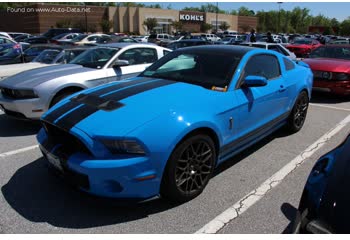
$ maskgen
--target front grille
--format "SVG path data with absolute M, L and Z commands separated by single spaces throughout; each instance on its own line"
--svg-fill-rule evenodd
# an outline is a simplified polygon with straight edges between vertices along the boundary
M 92 154 L 90 151 L 79 139 L 68 132 L 65 131 L 60 128 L 53 125 L 49 123 L 42 121 L 43 126 L 46 131 L 48 136 L 48 140 L 46 144 L 45 148 L 50 151 L 52 147 L 59 145 L 60 146 L 55 153 L 58 156 L 63 159 L 68 159 L 68 157 L 72 154 L 76 152 L 80 152 L 92 156 Z
M 17 112 L 5 109 L 4 110 L 5 114 L 12 117 L 20 119 L 27 119 L 25 115 L 22 113 Z

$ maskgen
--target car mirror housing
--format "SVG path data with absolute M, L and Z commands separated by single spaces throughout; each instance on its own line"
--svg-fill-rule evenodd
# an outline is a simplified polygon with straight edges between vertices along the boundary
M 113 68 L 125 66 L 128 66 L 129 65 L 129 61 L 125 60 L 116 60 L 114 64 L 113 63 Z
M 257 87 L 266 86 L 267 84 L 267 79 L 265 77 L 259 76 L 249 75 L 251 76 L 247 76 L 244 80 L 243 86 L 246 87 Z

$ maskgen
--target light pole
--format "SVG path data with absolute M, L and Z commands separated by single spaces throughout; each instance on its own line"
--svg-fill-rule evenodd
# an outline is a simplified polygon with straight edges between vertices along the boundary
M 218 3 L 217 1 L 216 10 L 216 34 L 218 31 L 218 11 L 219 11 L 218 7 Z
M 85 28 L 86 34 L 88 32 L 87 27 L 87 15 L 86 8 L 86 4 L 84 1 L 84 7 L 85 21 Z
M 279 6 L 278 17 L 278 25 L 276 31 L 277 31 L 276 34 L 280 33 L 279 32 L 280 24 L 280 16 L 281 4 L 284 2 L 277 2 L 278 6 Z

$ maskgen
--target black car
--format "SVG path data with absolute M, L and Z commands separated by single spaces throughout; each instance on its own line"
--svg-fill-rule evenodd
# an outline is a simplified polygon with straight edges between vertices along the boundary
M 68 63 L 87 49 L 89 49 L 86 47 L 61 47 L 57 48 L 52 48 L 46 49 L 43 51 L 36 57 L 31 61 L 33 62 L 37 62 L 49 64 L 59 64 L 57 63 L 63 64 Z
M 20 35 L 19 35 L 15 37 L 14 38 L 15 41 L 18 42 L 23 42 L 27 39 L 35 36 L 31 35 L 32 34 L 22 34 Z
M 96 43 L 89 43 L 83 44 L 86 46 L 96 46 L 100 44 L 118 43 L 141 43 L 136 40 L 130 37 L 120 36 L 110 35 L 112 36 L 103 36 L 99 37 L 96 41 Z
M 62 48 L 56 45 L 44 44 L 40 45 L 34 45 L 30 47 L 26 50 L 23 53 L 24 62 L 29 62 L 33 60 L 36 57 L 42 52 L 47 49 L 57 49 L 61 50 Z
M 32 37 L 25 39 L 25 42 L 32 44 L 42 44 L 49 43 L 50 40 L 56 36 L 65 33 L 81 33 L 83 32 L 79 29 L 75 28 L 51 28 L 46 32 L 39 36 Z
M 182 40 L 170 43 L 166 46 L 168 48 L 174 50 L 181 48 L 193 46 L 206 45 L 212 44 L 209 42 L 204 40 L 198 39 L 185 39 L 187 40 Z
M 11 64 L 19 63 L 23 62 L 21 45 L 19 44 L 1 44 L 0 47 L 0 65 Z
M 349 223 L 350 210 L 350 134 L 338 147 L 324 155 L 317 161 L 309 176 L 302 195 L 299 206 L 293 229 L 294 233 L 350 233 L 350 221 Z

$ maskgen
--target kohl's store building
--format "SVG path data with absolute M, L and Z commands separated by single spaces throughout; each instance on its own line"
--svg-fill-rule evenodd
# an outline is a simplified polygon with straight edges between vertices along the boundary
M 177 30 L 171 25 L 173 21 L 180 21 L 182 24 L 182 31 L 186 31 L 194 33 L 197 32 L 201 32 L 201 25 L 204 23 L 212 24 L 213 28 L 212 30 L 216 30 L 216 23 L 219 27 L 224 21 L 230 26 L 229 30 L 240 32 L 249 32 L 253 28 L 257 28 L 257 17 L 250 17 L 224 14 L 208 13 L 189 11 L 182 11 L 162 9 L 128 7 L 110 7 L 110 19 L 113 20 L 114 25 L 113 27 L 115 32 L 134 32 L 143 35 L 148 34 L 147 28 L 142 23 L 148 18 L 157 18 L 158 26 L 153 30 L 159 33 L 167 33 L 171 34 Z

